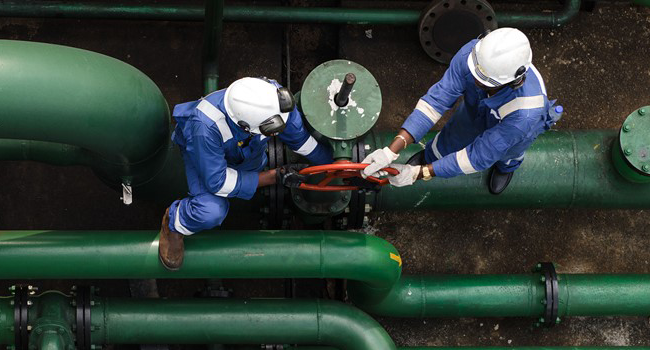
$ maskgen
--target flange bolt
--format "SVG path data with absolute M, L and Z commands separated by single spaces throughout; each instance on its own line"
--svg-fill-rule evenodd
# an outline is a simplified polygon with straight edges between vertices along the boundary
M 650 170 L 650 166 L 646 164 L 647 165 L 643 165 L 642 168 L 642 170 L 645 172 L 649 172 Z
M 646 110 L 643 108 L 642 108 L 638 110 L 638 114 L 640 115 L 644 115 L 646 114 Z
M 628 148 L 627 147 L 624 151 L 624 153 L 626 156 L 630 156 L 632 153 L 632 149 Z
M 625 132 L 629 132 L 631 129 L 630 125 L 624 125 L 623 127 L 623 131 Z

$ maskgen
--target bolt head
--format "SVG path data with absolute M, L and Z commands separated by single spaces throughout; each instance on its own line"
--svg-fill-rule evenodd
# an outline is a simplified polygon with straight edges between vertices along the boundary
M 541 323 L 544 323 L 545 321 L 546 320 L 542 317 L 540 317 L 538 321 Z
M 623 127 L 623 131 L 625 132 L 629 132 L 631 129 L 630 125 L 624 125 Z
M 641 115 L 645 115 L 646 113 L 646 112 L 645 108 L 642 108 L 638 110 L 638 114 Z
M 650 166 L 646 164 L 647 165 L 643 165 L 642 168 L 642 170 L 645 172 L 649 172 L 650 170 Z
M 541 305 L 542 304 L 546 305 L 547 303 L 548 302 L 544 299 L 542 299 L 541 301 Z
M 27 328 L 28 331 L 31 331 L 32 330 L 32 326 L 30 325 L 28 325 Z
M 364 145 L 364 150 L 368 151 L 369 149 L 370 151 L 370 146 L 367 144 Z
M 561 321 L 560 317 L 557 317 L 555 321 L 556 324 L 559 324 Z
M 627 147 L 624 151 L 624 153 L 626 156 L 630 156 L 633 152 L 632 149 L 628 148 Z
M 546 280 L 545 276 L 541 276 L 540 281 L 542 282 L 546 282 Z

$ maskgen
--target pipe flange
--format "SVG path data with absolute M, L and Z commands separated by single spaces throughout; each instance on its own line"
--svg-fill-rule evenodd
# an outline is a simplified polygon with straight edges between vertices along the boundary
M 493 30 L 497 28 L 497 24 L 495 12 L 487 1 L 483 0 L 435 0 L 423 10 L 419 24 L 419 35 L 421 46 L 430 57 L 439 62 L 448 64 L 459 49 L 468 42 L 488 30 Z
M 552 327 L 559 322 L 558 313 L 559 302 L 558 277 L 554 264 L 550 262 L 542 262 L 537 265 L 538 270 L 543 276 L 542 280 L 545 284 L 545 309 L 543 318 L 540 323 L 547 327 Z
M 289 213 L 285 205 L 286 189 L 282 184 L 276 183 L 275 185 L 269 186 L 268 199 L 268 210 L 264 210 L 266 224 L 265 228 L 272 229 L 287 229 L 290 221 Z M 285 160 L 284 145 L 277 137 L 273 137 L 268 143 L 268 163 L 270 169 L 274 169 L 287 163 Z
M 27 350 L 29 341 L 28 320 L 28 309 L 29 305 L 28 301 L 29 297 L 29 286 L 18 285 L 13 287 L 14 297 L 14 346 L 15 350 Z
M 92 328 L 91 321 L 91 287 L 87 286 L 81 286 L 76 288 L 75 294 L 76 308 L 76 327 L 75 331 L 76 345 L 77 350 L 91 350 L 91 332 Z

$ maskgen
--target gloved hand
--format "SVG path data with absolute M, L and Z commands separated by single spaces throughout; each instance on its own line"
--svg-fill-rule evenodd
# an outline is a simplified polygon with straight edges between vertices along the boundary
M 390 164 L 389 166 L 401 172 L 397 175 L 389 177 L 390 184 L 397 187 L 401 187 L 411 185 L 416 181 L 419 174 L 422 166 L 418 165 L 416 166 L 405 164 Z
M 391 151 L 388 146 L 383 148 L 376 150 L 369 155 L 363 159 L 362 163 L 370 164 L 361 173 L 364 178 L 371 175 L 374 176 L 379 176 L 379 174 L 375 174 L 381 169 L 387 167 L 391 163 L 397 159 L 399 155 Z
M 297 188 L 306 181 L 308 175 L 303 175 L 299 174 L 299 171 L 309 166 L 310 165 L 304 164 L 286 164 L 276 169 L 276 183 L 280 183 L 285 186 L 291 188 Z
M 382 186 L 378 184 L 358 177 L 351 177 L 353 178 L 348 178 L 343 180 L 344 184 L 346 185 L 355 186 L 359 188 L 359 190 L 361 190 L 365 192 L 374 191 L 379 191 L 381 187 Z

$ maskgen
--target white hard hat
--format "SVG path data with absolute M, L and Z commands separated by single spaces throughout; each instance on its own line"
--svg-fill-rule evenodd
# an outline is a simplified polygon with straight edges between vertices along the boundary
M 500 28 L 489 33 L 476 44 L 468 58 L 467 63 L 472 74 L 481 84 L 490 87 L 497 87 L 511 82 L 521 77 L 525 74 L 532 62 L 532 52 L 529 41 L 525 34 L 519 30 L 514 28 Z
M 238 125 L 247 131 L 256 134 L 263 134 L 269 136 L 275 135 L 283 130 L 288 119 L 289 114 L 295 107 L 293 96 L 286 88 L 279 88 L 265 77 L 260 78 L 246 77 L 233 82 L 226 90 L 224 100 L 226 110 L 230 118 Z

